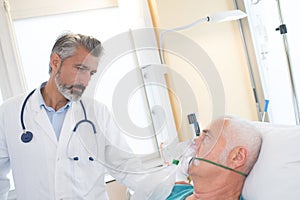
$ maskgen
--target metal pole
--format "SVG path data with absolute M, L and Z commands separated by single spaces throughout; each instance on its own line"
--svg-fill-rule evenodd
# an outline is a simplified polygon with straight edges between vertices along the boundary
M 298 125 L 300 124 L 299 115 L 300 117 L 299 110 L 299 105 L 297 97 L 297 95 L 295 87 L 295 83 L 293 75 L 293 73 L 290 56 L 288 42 L 286 34 L 287 32 L 286 26 L 283 22 L 283 19 L 281 9 L 280 2 L 281 1 L 277 0 L 278 9 L 280 20 L 281 25 L 276 29 L 276 31 L 280 31 L 280 33 L 283 37 L 285 52 L 287 60 L 288 68 L 290 79 L 292 89 L 293 101 L 294 109 L 296 124 Z
M 240 20 L 238 20 L 239 27 L 239 31 L 240 31 L 243 43 L 243 45 L 247 61 L 248 72 L 249 72 L 251 84 L 252 90 L 254 97 L 255 103 L 258 119 L 258 121 L 262 121 L 262 115 L 260 104 L 257 93 L 255 80 L 254 79 L 254 75 L 251 62 L 250 59 L 249 52 L 247 46 L 247 42 L 246 44 L 244 29 Z M 234 4 L 236 9 L 239 9 L 238 6 L 237 0 L 234 0 Z

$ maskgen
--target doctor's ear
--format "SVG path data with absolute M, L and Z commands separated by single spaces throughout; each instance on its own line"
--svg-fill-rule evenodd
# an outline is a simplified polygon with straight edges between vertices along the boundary
M 61 64 L 61 60 L 60 56 L 56 53 L 53 53 L 51 56 L 50 60 L 50 64 L 52 69 L 52 71 L 55 71 L 56 72 L 59 68 Z
M 248 152 L 246 148 L 242 146 L 237 146 L 239 147 L 235 147 L 230 153 L 230 161 L 233 169 L 235 169 L 239 167 L 244 166 L 247 160 L 248 154 Z

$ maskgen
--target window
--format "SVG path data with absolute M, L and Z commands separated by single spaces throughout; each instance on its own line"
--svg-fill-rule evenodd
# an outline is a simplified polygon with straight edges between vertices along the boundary
M 85 34 L 92 35 L 98 38 L 102 41 L 106 41 L 110 37 L 121 32 L 123 28 L 120 19 L 120 15 L 118 7 L 108 8 L 104 9 L 57 15 L 31 18 L 19 20 L 15 20 L 14 24 L 18 47 L 22 61 L 22 65 L 24 70 L 28 90 L 31 90 L 37 87 L 49 78 L 48 72 L 49 60 L 51 49 L 57 37 L 64 32 L 68 31 Z M 111 20 L 106 20 L 108 18 Z

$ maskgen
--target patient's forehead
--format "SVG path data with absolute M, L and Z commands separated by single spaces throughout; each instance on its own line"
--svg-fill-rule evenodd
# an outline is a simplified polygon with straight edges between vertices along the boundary
M 217 119 L 219 120 L 214 120 L 207 128 L 203 130 L 202 134 L 200 137 L 199 142 L 201 142 L 199 148 L 197 152 L 197 156 L 205 158 L 207 156 L 215 149 L 216 145 L 219 147 L 216 149 L 223 148 L 224 140 L 225 137 L 224 137 L 223 133 L 225 129 L 224 128 L 226 125 L 226 120 L 222 119 Z M 220 144 L 220 145 L 217 144 L 221 143 Z M 220 150 L 216 151 L 219 152 L 219 151 Z
M 228 119 L 224 118 L 225 119 L 221 118 L 223 119 L 218 119 L 213 121 L 207 128 L 209 130 L 210 134 L 216 137 L 222 134 L 228 124 Z

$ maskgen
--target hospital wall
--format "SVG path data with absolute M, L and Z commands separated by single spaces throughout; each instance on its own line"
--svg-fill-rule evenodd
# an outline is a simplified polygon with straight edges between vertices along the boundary
M 189 29 L 180 31 L 180 33 L 186 36 L 199 45 L 213 62 L 220 76 L 225 94 L 224 108 L 225 112 L 220 114 L 236 115 L 251 120 L 258 120 L 258 115 L 256 109 L 254 95 L 253 96 L 251 81 L 248 69 L 246 56 L 240 31 L 238 21 L 232 21 L 230 22 L 200 24 Z M 171 53 L 165 53 L 166 64 L 173 70 L 182 76 L 188 83 L 192 89 L 198 105 L 195 111 L 183 108 L 190 107 L 188 100 L 179 99 L 176 95 L 180 90 L 184 90 L 179 83 L 173 80 L 173 77 L 166 76 L 170 90 L 170 97 L 176 122 L 177 129 L 181 140 L 191 137 L 189 124 L 186 116 L 191 112 L 195 112 L 198 120 L 202 126 L 206 126 L 213 117 L 212 95 L 213 91 L 205 84 L 205 77 L 199 77 L 192 66 L 181 58 Z M 184 1 L 180 0 L 148 0 L 149 6 L 151 10 L 154 26 L 160 29 L 170 29 L 189 24 L 201 18 L 211 14 L 227 10 L 235 9 L 233 0 L 188 0 Z M 166 49 L 168 46 L 168 37 L 166 34 L 164 43 Z M 186 96 L 181 98 L 192 98 Z

